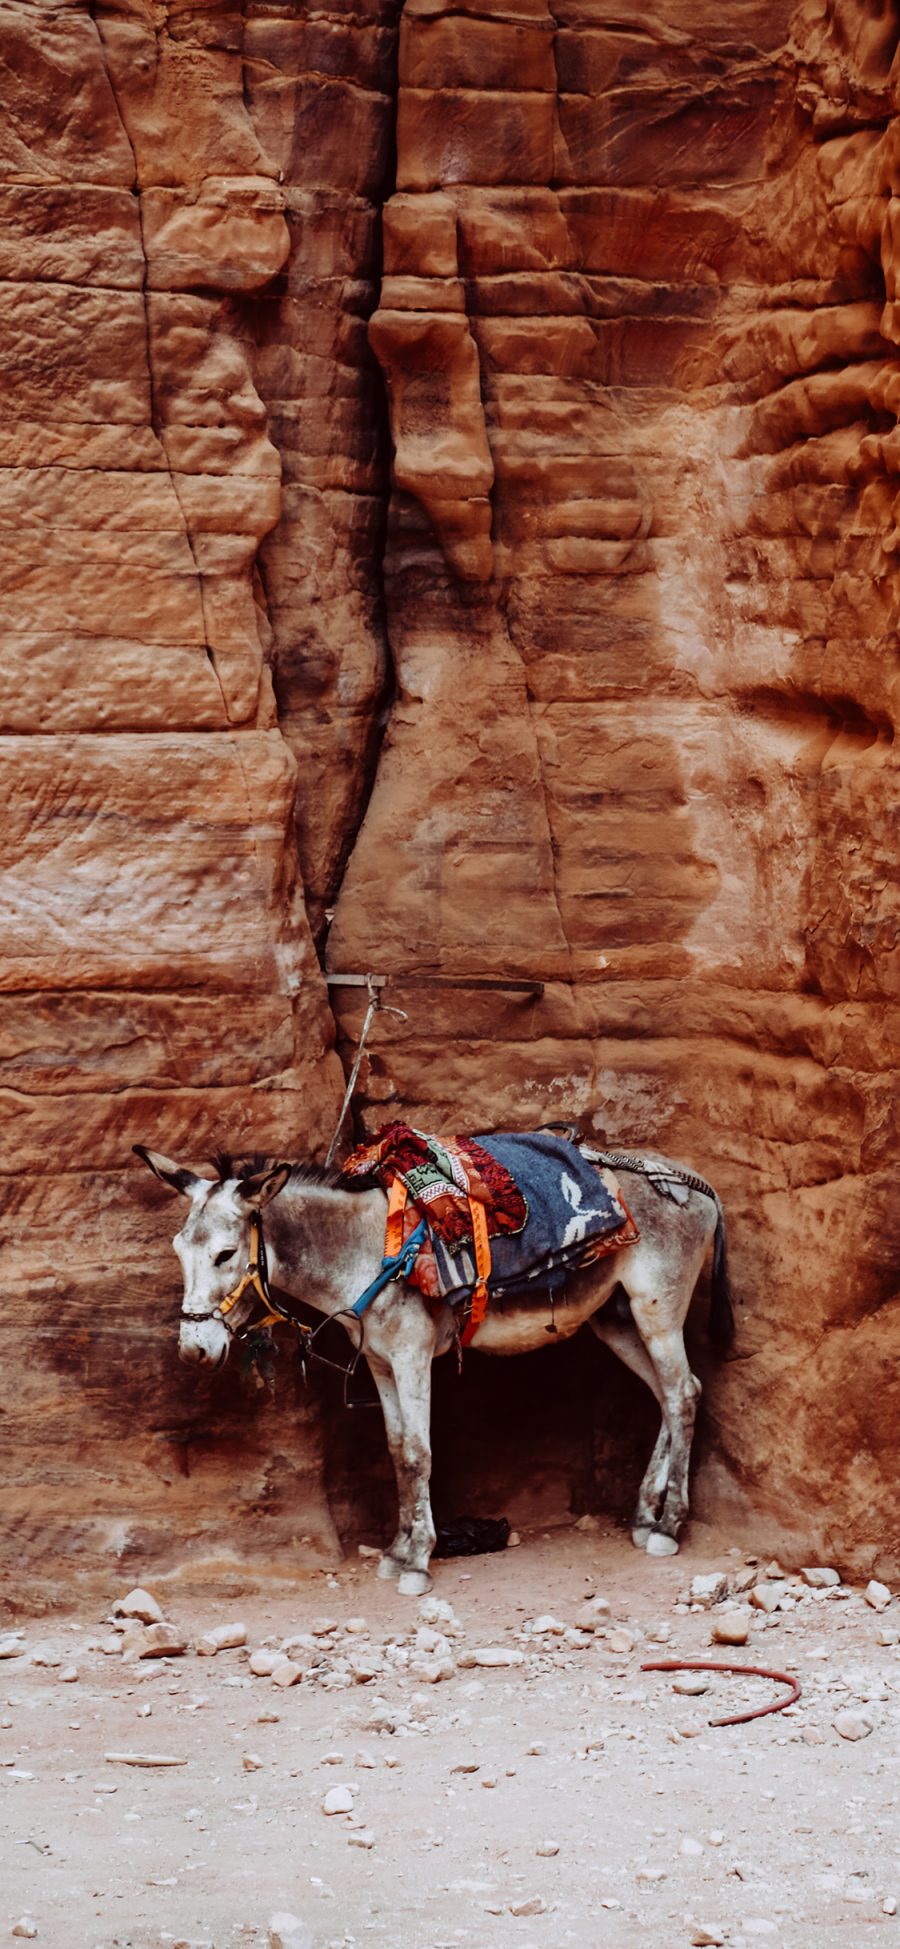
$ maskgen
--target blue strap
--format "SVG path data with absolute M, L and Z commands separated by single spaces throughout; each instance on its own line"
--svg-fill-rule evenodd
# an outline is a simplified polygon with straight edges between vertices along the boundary
M 423 1218 L 395 1256 L 383 1259 L 381 1271 L 360 1296 L 349 1311 L 359 1317 L 388 1284 L 395 1280 L 407 1276 L 427 1235 L 427 1223 Z

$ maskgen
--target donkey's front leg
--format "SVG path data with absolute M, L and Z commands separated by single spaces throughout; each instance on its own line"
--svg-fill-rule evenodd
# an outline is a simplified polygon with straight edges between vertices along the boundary
M 398 1294 L 393 1305 L 385 1309 L 387 1317 L 374 1323 L 370 1339 L 371 1364 L 382 1401 L 389 1444 L 398 1484 L 399 1530 L 382 1567 L 382 1575 L 398 1575 L 398 1590 L 405 1595 L 421 1595 L 431 1587 L 429 1564 L 436 1536 L 430 1502 L 431 1449 L 430 1430 L 431 1392 L 431 1367 L 435 1345 L 434 1324 L 417 1294 Z M 391 1379 L 385 1386 L 385 1367 Z
M 382 1555 L 378 1568 L 379 1578 L 396 1582 L 409 1566 L 409 1552 L 413 1517 L 408 1476 L 404 1463 L 403 1432 L 399 1400 L 392 1367 L 387 1362 L 376 1357 L 370 1348 L 368 1352 L 369 1366 L 378 1391 L 383 1414 L 388 1448 L 394 1472 L 398 1499 L 398 1528 L 390 1547 Z

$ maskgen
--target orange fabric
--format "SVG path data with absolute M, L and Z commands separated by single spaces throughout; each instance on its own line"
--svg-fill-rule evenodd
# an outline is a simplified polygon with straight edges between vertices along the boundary
M 389 1194 L 384 1253 L 385 1258 L 393 1258 L 398 1254 L 404 1241 L 404 1212 L 408 1198 L 407 1185 L 397 1176 L 391 1184 Z
M 491 1268 L 491 1254 L 488 1230 L 487 1215 L 483 1204 L 470 1199 L 469 1203 L 472 1224 L 476 1266 L 478 1277 L 472 1296 L 470 1315 L 461 1337 L 462 1345 L 468 1346 L 485 1317 L 488 1299 L 488 1280 Z

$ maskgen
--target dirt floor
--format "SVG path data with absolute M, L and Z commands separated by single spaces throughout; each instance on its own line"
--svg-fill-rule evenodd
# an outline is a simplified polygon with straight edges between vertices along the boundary
M 324 1949 L 559 1949 L 674 1949 L 693 1944 L 770 1949 L 899 1942 L 900 1663 L 892 1604 L 879 1614 L 847 1586 L 811 1591 L 728 1549 L 728 1540 L 696 1526 L 679 1558 L 648 1561 L 621 1534 L 573 1528 L 528 1537 L 505 1554 L 437 1565 L 433 1604 L 401 1599 L 366 1559 L 303 1579 L 292 1596 L 257 1595 L 217 1607 L 209 1596 L 156 1586 L 164 1612 L 191 1642 L 217 1624 L 244 1624 L 245 1648 L 125 1662 L 102 1612 L 19 1623 L 24 1654 L 0 1662 L 0 1940 L 33 1932 L 44 1949 L 266 1948 L 272 1913 L 289 1910 L 307 1926 L 284 1942 Z M 804 1691 L 798 1707 L 744 1726 L 710 1730 L 709 1719 L 779 1695 L 769 1682 L 713 1676 L 703 1696 L 676 1694 L 672 1675 L 641 1672 L 645 1659 L 681 1656 L 761 1663 L 797 1673 Z M 729 1602 L 747 1605 L 749 1581 L 765 1582 L 778 1611 L 754 1610 L 749 1644 L 732 1650 L 709 1642 L 725 1606 L 699 1610 L 683 1601 L 694 1577 L 720 1571 L 730 1578 Z M 249 1671 L 249 1656 L 299 1634 L 292 1660 L 304 1675 L 289 1688 Z M 106 1757 L 129 1752 L 184 1760 L 178 1767 L 136 1767 Z M 600 1593 L 592 1631 L 574 1628 L 589 1594 Z M 475 1653 L 494 1646 L 516 1663 L 479 1666 Z M 341 1786 L 350 1811 L 325 1813 L 325 1794 Z

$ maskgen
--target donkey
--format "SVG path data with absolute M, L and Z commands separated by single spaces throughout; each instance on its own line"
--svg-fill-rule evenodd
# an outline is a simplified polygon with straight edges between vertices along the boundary
M 638 1494 L 632 1522 L 632 1542 L 652 1556 L 674 1555 L 687 1514 L 690 1452 L 700 1385 L 686 1358 L 682 1329 L 692 1294 L 710 1244 L 714 1244 L 709 1331 L 723 1348 L 733 1335 L 722 1204 L 712 1187 L 655 1153 L 616 1153 L 616 1170 L 627 1175 L 625 1194 L 641 1240 L 568 1276 L 564 1293 L 492 1303 L 471 1344 L 482 1353 L 510 1355 L 546 1346 L 548 1333 L 567 1339 L 585 1322 L 650 1389 L 661 1408 L 661 1428 Z M 327 1317 L 345 1314 L 381 1267 L 388 1202 L 381 1188 L 312 1167 L 284 1163 L 237 1171 L 225 1160 L 215 1181 L 139 1145 L 134 1148 L 158 1179 L 189 1201 L 188 1215 L 173 1244 L 185 1279 L 178 1352 L 183 1361 L 222 1366 L 235 1339 L 258 1322 L 263 1288 L 256 1274 L 265 1209 L 265 1254 L 272 1285 Z M 397 1581 L 400 1593 L 417 1597 L 430 1588 L 429 1564 L 436 1537 L 430 1498 L 430 1362 L 456 1342 L 451 1308 L 429 1305 L 403 1280 L 385 1287 L 364 1314 L 364 1349 L 380 1400 L 397 1486 L 399 1513 L 398 1533 L 379 1563 L 379 1576 Z M 677 1189 L 677 1202 L 651 1180 L 648 1170 Z

